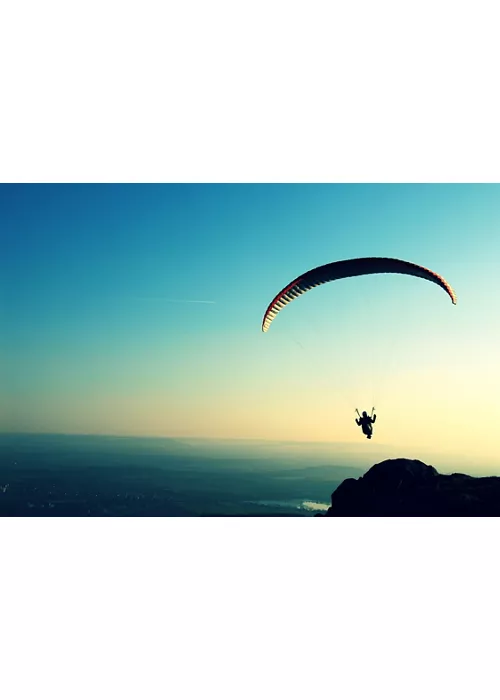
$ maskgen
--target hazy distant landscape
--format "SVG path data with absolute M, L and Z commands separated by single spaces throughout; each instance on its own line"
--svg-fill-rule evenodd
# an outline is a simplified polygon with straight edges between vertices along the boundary
M 310 516 L 327 509 L 331 492 L 345 477 L 362 475 L 363 468 L 311 462 L 311 454 L 303 450 L 287 456 L 285 446 L 251 444 L 235 441 L 220 443 L 215 441 L 87 436 L 5 434 L 0 436 L 0 516 L 279 516 Z

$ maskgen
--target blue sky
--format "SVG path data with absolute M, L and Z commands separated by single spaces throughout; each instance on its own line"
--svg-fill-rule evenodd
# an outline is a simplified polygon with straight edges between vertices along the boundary
M 348 441 L 360 439 L 351 417 L 355 405 L 376 402 L 385 411 L 380 414 L 379 439 L 406 447 L 453 447 L 471 450 L 479 440 L 486 457 L 493 459 L 496 449 L 482 426 L 495 415 L 499 375 L 496 359 L 500 337 L 496 306 L 500 283 L 497 272 L 500 255 L 500 186 L 490 185 L 263 185 L 4 185 L 0 187 L 2 374 L 2 429 L 65 432 Z M 294 277 L 312 267 L 339 259 L 364 256 L 388 256 L 406 259 L 436 270 L 449 281 L 459 295 L 457 308 L 438 287 L 418 279 L 392 275 L 344 280 L 310 291 L 281 312 L 266 335 L 260 332 L 261 317 L 273 296 Z M 478 409 L 462 423 L 458 419 L 472 404 Z

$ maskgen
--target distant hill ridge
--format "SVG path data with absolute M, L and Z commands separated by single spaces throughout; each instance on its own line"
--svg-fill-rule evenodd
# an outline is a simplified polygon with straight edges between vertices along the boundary
M 345 479 L 331 495 L 331 505 L 327 512 L 318 517 L 353 516 L 500 516 L 500 477 L 474 477 L 459 473 L 448 475 L 439 474 L 435 468 L 420 461 L 403 458 L 385 460 L 371 467 L 362 477 Z

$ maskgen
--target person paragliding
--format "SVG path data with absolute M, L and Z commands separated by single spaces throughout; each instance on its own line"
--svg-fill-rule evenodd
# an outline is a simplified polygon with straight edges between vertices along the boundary
M 291 302 L 310 290 L 327 283 L 347 278 L 367 275 L 388 274 L 398 274 L 420 278 L 439 286 L 448 296 L 453 304 L 457 303 L 456 293 L 446 279 L 436 272 L 415 263 L 394 258 L 380 257 L 363 257 L 336 261 L 308 270 L 288 283 L 270 302 L 264 314 L 261 327 L 263 333 L 267 333 L 277 315 Z M 368 439 L 372 439 L 373 427 L 376 417 L 372 410 L 372 415 L 368 416 L 365 410 L 361 416 L 356 408 L 359 417 L 356 422 Z
M 376 414 L 374 414 L 374 408 L 372 408 L 372 412 L 370 416 L 368 416 L 366 411 L 363 411 L 361 416 L 357 408 L 356 411 L 358 413 L 359 419 L 355 419 L 356 424 L 362 428 L 362 431 L 368 440 L 372 438 L 373 430 L 373 424 L 376 419 Z

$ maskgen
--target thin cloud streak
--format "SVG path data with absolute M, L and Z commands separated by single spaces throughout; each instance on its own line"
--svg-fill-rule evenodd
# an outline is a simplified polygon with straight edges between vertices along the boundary
M 163 301 L 169 303 L 182 303 L 205 304 L 215 304 L 216 302 L 212 300 L 201 300 L 179 299 L 173 299 L 161 297 L 137 297 L 135 298 L 144 301 Z

